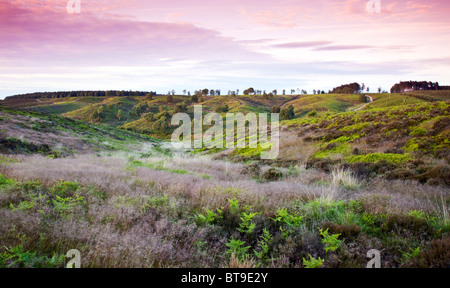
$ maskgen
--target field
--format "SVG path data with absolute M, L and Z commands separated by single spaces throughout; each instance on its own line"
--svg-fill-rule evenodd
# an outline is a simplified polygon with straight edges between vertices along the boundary
M 0 263 L 0 267 L 65 267 L 67 250 L 76 249 L 81 252 L 83 267 L 142 267 L 319 268 L 367 267 L 367 251 L 375 249 L 381 253 L 381 266 L 385 268 L 412 267 L 448 267 L 450 263 L 450 144 L 450 98 L 443 91 L 401 94 L 368 94 L 375 100 L 359 111 L 353 111 L 365 104 L 358 95 L 329 94 L 313 95 L 278 95 L 270 99 L 259 96 L 208 96 L 194 102 L 186 96 L 122 97 L 84 97 L 65 99 L 0 101 Z M 282 121 L 279 157 L 275 161 L 259 160 L 260 148 L 178 151 L 167 140 L 174 128 L 167 124 L 174 113 L 180 110 L 192 115 L 194 105 L 202 105 L 205 113 L 219 111 L 253 113 L 269 112 L 275 106 L 285 109 L 292 105 L 296 117 Z

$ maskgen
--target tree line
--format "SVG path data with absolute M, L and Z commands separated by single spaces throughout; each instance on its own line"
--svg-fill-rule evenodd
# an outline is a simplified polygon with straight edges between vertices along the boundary
M 105 91 L 103 90 L 99 90 L 97 91 L 74 91 L 52 92 L 39 92 L 33 93 L 23 94 L 12 96 L 7 97 L 7 99 L 51 99 L 58 98 L 81 97 L 116 97 L 139 96 L 144 96 L 153 95 L 151 96 L 157 95 L 156 92 L 140 91 L 109 90 Z
M 391 93 L 399 93 L 417 91 L 438 90 L 450 90 L 450 86 L 440 86 L 438 82 L 424 81 L 402 81 L 402 82 L 394 84 L 391 89 Z

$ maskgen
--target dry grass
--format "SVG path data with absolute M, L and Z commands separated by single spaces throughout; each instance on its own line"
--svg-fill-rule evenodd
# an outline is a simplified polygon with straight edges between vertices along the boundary
M 77 192 L 86 198 L 86 208 L 75 209 L 69 217 L 58 217 L 49 206 L 44 204 L 41 208 L 46 214 L 42 215 L 35 209 L 14 212 L 8 207 L 9 203 L 18 204 L 31 195 L 17 188 L 11 188 L 0 193 L 0 232 L 2 236 L 2 245 L 17 246 L 17 234 L 26 234 L 31 243 L 25 248 L 64 254 L 68 248 L 82 251 L 84 267 L 254 267 L 258 264 L 251 258 L 246 261 L 224 258 L 225 244 L 231 236 L 215 226 L 199 226 L 195 224 L 194 215 L 209 209 L 214 211 L 218 208 L 229 206 L 228 199 L 237 198 L 242 208 L 248 204 L 264 218 L 272 217 L 278 208 L 291 208 L 292 204 L 316 200 L 320 203 L 330 204 L 338 200 L 362 199 L 366 209 L 376 214 L 396 212 L 406 213 L 412 210 L 437 211 L 448 221 L 448 208 L 449 190 L 422 185 L 412 182 L 379 180 L 361 187 L 350 171 L 339 169 L 328 176 L 316 170 L 305 170 L 303 166 L 296 167 L 297 174 L 287 176 L 280 181 L 260 183 L 244 172 L 245 165 L 220 161 L 212 161 L 205 157 L 167 156 L 157 156 L 146 159 L 138 159 L 136 154 L 118 153 L 111 156 L 80 155 L 61 159 L 51 159 L 41 156 L 17 156 L 18 162 L 0 166 L 0 173 L 21 183 L 38 180 L 42 183 L 41 193 L 48 194 L 47 190 L 61 180 L 77 182 L 82 188 Z M 297 265 L 289 262 L 289 253 L 294 253 L 296 243 L 290 248 L 283 248 L 280 260 L 267 264 L 279 267 L 289 267 Z M 141 161 L 141 165 L 133 166 L 133 161 Z M 46 236 L 45 240 L 39 240 L 43 231 Z M 359 187 L 351 190 L 344 186 Z

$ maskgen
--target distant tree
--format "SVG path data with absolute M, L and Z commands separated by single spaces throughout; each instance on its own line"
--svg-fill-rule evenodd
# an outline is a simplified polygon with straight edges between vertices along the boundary
M 271 109 L 271 113 L 280 113 L 281 110 L 279 106 L 273 106 Z
M 185 104 L 180 104 L 182 103 L 178 104 L 175 107 L 174 112 L 177 113 L 183 113 L 187 111 L 187 105 Z
M 378 87 L 378 93 L 381 93 L 382 89 L 381 87 Z
M 224 105 L 219 105 L 221 106 L 216 107 L 215 112 L 218 113 L 227 113 L 229 111 L 229 107 L 228 104 L 225 103 Z
M 274 95 L 277 95 L 277 89 L 276 89 L 272 91 L 273 96 Z
M 316 94 L 316 90 L 314 88 L 313 90 L 313 94 Z
M 204 89 L 201 91 L 203 96 L 207 96 L 209 94 L 209 90 L 205 88 L 206 89 Z
M 291 119 L 295 118 L 294 106 L 290 105 L 286 108 L 281 110 L 280 114 L 280 118 L 283 120 L 291 120 Z
M 255 92 L 254 88 L 250 88 L 243 91 L 244 96 L 245 95 L 249 95 L 253 93 L 255 93 Z
M 239 95 L 239 91 L 241 90 L 237 89 L 235 95 Z
M 93 112 L 92 117 L 95 120 L 100 120 L 104 119 L 105 115 L 105 113 L 103 105 L 102 105 L 99 107 Z
M 213 89 L 210 90 L 210 95 L 213 96 L 215 95 L 215 90 Z
M 123 118 L 122 114 L 122 110 L 120 109 L 119 108 L 117 115 L 116 116 L 118 120 L 119 118 L 119 121 L 122 120 L 122 116 Z
M 166 133 L 169 129 L 168 118 L 164 116 L 163 116 L 152 125 L 153 129 L 158 132 Z
M 366 90 L 367 90 L 368 93 L 370 90 L 370 88 L 368 86 Z
M 331 93 L 340 94 L 350 94 L 359 93 L 364 90 L 361 89 L 361 85 L 355 82 L 350 84 L 342 85 L 333 89 L 331 92 Z
M 198 103 L 199 97 L 197 94 L 194 94 L 191 98 L 193 103 Z
M 183 95 L 186 95 L 187 91 L 185 88 L 182 92 L 183 92 Z

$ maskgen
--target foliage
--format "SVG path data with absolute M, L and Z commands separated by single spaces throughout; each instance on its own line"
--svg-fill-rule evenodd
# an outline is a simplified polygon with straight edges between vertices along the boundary
M 263 230 L 263 235 L 261 235 L 257 245 L 259 251 L 255 250 L 254 251 L 255 256 L 262 261 L 264 261 L 267 259 L 269 251 L 269 245 L 271 244 L 273 236 L 270 233 L 265 227 Z
M 323 266 L 324 260 L 319 257 L 318 258 L 318 259 L 313 258 L 311 255 L 309 255 L 310 259 L 308 260 L 307 261 L 304 257 L 303 260 L 303 264 L 305 267 L 306 268 L 319 268 Z
M 320 229 L 320 234 L 323 238 L 321 243 L 325 244 L 325 252 L 334 251 L 338 249 L 342 243 L 342 240 L 340 240 L 337 238 L 341 235 L 339 234 L 335 234 L 329 235 L 328 233 L 328 229 L 325 230 L 325 231 L 322 229 Z
M 230 255 L 235 255 L 238 259 L 243 260 L 244 260 L 247 255 L 247 253 L 250 248 L 250 246 L 245 246 L 244 248 L 245 242 L 238 239 L 231 238 L 225 245 L 228 247 L 226 254 L 232 256 Z
M 257 225 L 253 222 L 253 218 L 259 213 L 247 213 L 243 212 L 241 217 L 240 218 L 242 222 L 240 224 L 240 228 L 237 230 L 243 233 L 251 234 L 253 233 L 256 226 Z
M 217 208 L 215 213 L 213 210 L 205 209 L 206 215 L 204 215 L 200 213 L 196 215 L 194 217 L 197 224 L 201 226 L 204 225 L 211 225 L 216 223 L 221 219 L 223 218 L 222 213 L 223 213 L 222 209 Z

